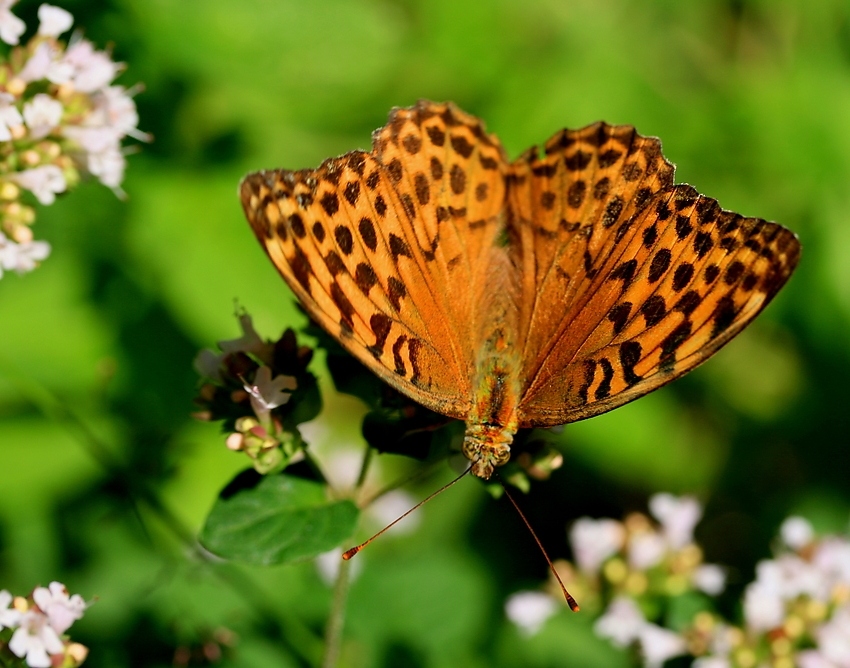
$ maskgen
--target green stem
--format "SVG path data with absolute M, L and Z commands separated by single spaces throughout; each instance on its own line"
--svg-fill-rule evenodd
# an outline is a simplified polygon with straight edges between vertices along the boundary
M 355 486 L 355 490 L 359 490 L 363 485 L 367 476 L 369 467 L 373 457 L 374 451 L 372 447 L 367 444 L 360 470 Z
M 322 664 L 322 668 L 334 668 L 339 658 L 341 648 L 347 596 L 350 582 L 350 561 L 341 559 L 335 582 L 331 609 L 326 627 L 325 638 L 325 652 Z M 365 482 L 374 452 L 367 443 L 354 491 L 355 498 Z
M 350 582 L 350 573 L 351 563 L 341 559 L 334 588 L 332 605 L 326 628 L 325 641 L 325 653 L 322 663 L 322 668 L 334 668 L 339 658 L 342 641 L 342 633 L 344 625 L 346 601 Z

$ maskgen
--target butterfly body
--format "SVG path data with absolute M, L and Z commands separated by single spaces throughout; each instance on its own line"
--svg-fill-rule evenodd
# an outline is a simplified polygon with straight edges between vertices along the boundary
M 673 166 L 663 158 L 658 139 L 642 137 L 629 126 L 596 125 L 556 133 L 541 149 L 533 148 L 509 163 L 497 138 L 486 133 L 480 121 L 451 105 L 423 101 L 411 108 L 394 110 L 387 125 L 374 133 L 372 153 L 357 151 L 329 160 L 315 170 L 259 172 L 246 177 L 241 186 L 242 206 L 262 246 L 311 316 L 356 357 L 389 384 L 430 409 L 467 422 L 463 453 L 471 460 L 474 474 L 485 479 L 510 458 L 510 444 L 518 428 L 553 426 L 591 417 L 626 403 L 678 377 L 703 362 L 754 318 L 789 278 L 800 256 L 796 235 L 776 224 L 726 211 L 688 185 L 673 185 Z

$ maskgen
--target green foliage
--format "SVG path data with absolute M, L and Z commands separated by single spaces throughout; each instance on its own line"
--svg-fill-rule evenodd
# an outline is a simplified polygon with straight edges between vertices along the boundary
M 220 665 L 317 665 L 334 596 L 311 562 L 262 567 L 212 562 L 196 551 L 195 539 L 221 490 L 246 464 L 244 455 L 226 450 L 218 426 L 192 422 L 196 352 L 235 335 L 234 298 L 253 315 L 258 331 L 269 334 L 305 324 L 286 287 L 255 241 L 240 211 L 235 187 L 244 173 L 264 167 L 312 167 L 328 156 L 363 147 L 393 105 L 410 105 L 418 98 L 450 99 L 484 119 L 513 156 L 565 126 L 577 127 L 602 119 L 660 136 L 681 180 L 740 212 L 776 220 L 799 233 L 804 249 L 800 270 L 755 324 L 701 369 L 641 401 L 556 434 L 565 466 L 518 500 L 554 558 L 568 557 L 565 528 L 580 515 L 621 517 L 659 490 L 698 494 L 706 503 L 706 518 L 696 532 L 710 562 L 728 565 L 743 585 L 787 514 L 811 510 L 820 530 L 842 529 L 850 506 L 847 381 L 850 371 L 850 227 L 846 224 L 850 177 L 850 10 L 844 0 L 638 1 L 497 0 L 486 4 L 448 0 L 297 2 L 293 0 L 70 0 L 62 3 L 96 44 L 115 43 L 115 58 L 128 64 L 122 83 L 141 81 L 140 128 L 154 133 L 156 141 L 128 159 L 125 203 L 93 183 L 39 212 L 34 233 L 54 245 L 52 257 L 33 274 L 0 279 L 0 587 L 20 592 L 56 578 L 96 602 L 75 628 L 74 638 L 92 647 L 86 666 L 171 666 L 179 648 L 202 646 L 222 626 L 238 636 Z M 587 618 L 562 612 L 529 640 L 504 620 L 503 604 L 509 593 L 543 583 L 546 565 L 506 500 L 493 501 L 470 479 L 415 513 L 422 525 L 410 534 L 388 534 L 356 558 L 346 617 L 341 666 L 482 666 L 627 665 L 626 656 L 594 637 Z M 339 383 L 328 351 L 310 364 L 323 398 L 322 412 L 302 432 L 335 490 L 353 487 L 365 440 L 385 450 L 364 485 L 365 499 L 420 470 L 418 461 L 392 454 L 396 427 L 376 406 L 377 385 L 356 391 Z M 455 434 L 433 435 L 430 423 L 403 452 L 430 462 L 442 457 Z M 406 487 L 421 499 L 454 474 L 438 464 L 433 476 Z M 363 510 L 354 542 L 386 524 Z M 13 10 L 33 26 L 39 1 L 22 0 Z M 367 383 L 351 368 L 341 379 Z
M 207 549 L 221 557 L 250 564 L 267 566 L 313 558 L 332 549 L 353 534 L 358 516 L 357 507 L 350 501 L 328 501 L 326 487 L 322 483 L 288 475 L 279 474 L 260 477 L 252 470 L 248 470 L 233 480 L 222 492 L 211 511 L 200 534 L 200 540 Z

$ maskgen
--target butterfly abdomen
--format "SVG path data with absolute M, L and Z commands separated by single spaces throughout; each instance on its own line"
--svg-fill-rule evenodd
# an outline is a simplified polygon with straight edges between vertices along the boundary
M 511 340 L 502 326 L 498 326 L 485 343 L 478 365 L 475 387 L 475 394 L 472 411 L 468 418 L 463 448 L 464 455 L 472 461 L 472 474 L 485 479 L 489 479 L 495 467 L 507 463 L 510 457 L 510 445 L 518 426 L 517 408 L 519 401 L 520 386 L 518 373 L 519 363 L 512 351 Z

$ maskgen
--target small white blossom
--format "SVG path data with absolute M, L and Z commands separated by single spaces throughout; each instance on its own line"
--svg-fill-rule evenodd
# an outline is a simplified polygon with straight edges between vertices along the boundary
M 586 517 L 578 519 L 570 529 L 569 536 L 575 558 L 580 570 L 587 572 L 596 572 L 602 564 L 622 547 L 625 539 L 625 529 L 621 523 L 610 519 L 602 519 L 596 520 Z
M 671 548 L 675 550 L 681 549 L 693 541 L 693 531 L 702 516 L 702 507 L 694 497 L 677 497 L 668 493 L 661 493 L 651 496 L 649 503 L 649 508 L 652 514 L 660 523 Z
M 782 524 L 780 528 L 780 535 L 783 543 L 792 549 L 799 550 L 803 548 L 813 540 L 814 536 L 814 530 L 809 522 L 804 518 L 797 516 L 793 516 L 786 519 Z
M 724 590 L 726 582 L 726 575 L 723 569 L 719 566 L 711 564 L 702 564 L 695 569 L 692 576 L 692 581 L 695 587 L 703 592 L 712 596 L 717 596 Z
M 669 659 L 687 653 L 687 645 L 684 639 L 674 632 L 654 624 L 646 623 L 641 629 L 639 635 L 640 646 L 645 660 L 645 665 L 649 668 L 659 668 Z
M 257 371 L 252 385 L 245 384 L 244 388 L 249 394 L 252 407 L 258 418 L 263 419 L 268 415 L 269 411 L 288 402 L 291 396 L 291 392 L 297 388 L 296 380 L 293 376 L 279 375 L 274 378 L 271 377 L 271 368 L 262 365 Z
M 630 565 L 637 570 L 645 570 L 651 568 L 661 562 L 665 555 L 667 550 L 667 543 L 664 537 L 654 531 L 646 531 L 631 535 L 629 539 L 628 554 L 628 560 Z
M 50 624 L 47 616 L 39 611 L 32 609 L 23 614 L 20 625 L 15 631 L 7 647 L 17 656 L 25 659 L 31 668 L 49 668 L 52 664 L 49 654 L 60 654 L 64 652 L 64 646 L 56 631 Z
M 67 11 L 59 7 L 46 4 L 42 4 L 38 10 L 38 16 L 40 23 L 38 30 L 38 34 L 50 37 L 57 37 L 70 29 L 73 23 L 73 16 Z
M 515 593 L 509 597 L 505 604 L 505 612 L 508 619 L 515 624 L 523 635 L 530 636 L 537 634 L 548 619 L 557 612 L 559 606 L 551 596 L 542 592 L 529 591 Z
M 756 583 L 765 585 L 774 591 L 784 600 L 792 600 L 803 594 L 822 601 L 829 600 L 831 585 L 826 573 L 813 564 L 793 554 L 784 554 L 773 560 L 767 560 L 759 562 L 756 567 Z
M 4 271 L 15 271 L 20 274 L 30 271 L 36 267 L 37 263 L 49 256 L 51 248 L 47 242 L 39 241 L 24 242 L 19 244 L 6 238 L 4 234 L 0 233 L 0 278 Z
M 107 53 L 96 50 L 90 41 L 82 39 L 70 45 L 64 55 L 63 62 L 72 65 L 74 72 L 71 81 L 74 87 L 79 91 L 85 93 L 92 93 L 106 86 L 114 79 L 121 67 L 118 63 L 113 62 Z
M 36 48 L 34 52 L 16 77 L 26 83 L 46 79 L 56 84 L 63 84 L 69 81 L 73 75 L 74 69 L 72 65 L 61 60 L 61 52 L 56 45 L 49 42 L 41 42 Z
M 82 617 L 87 605 L 79 594 L 69 596 L 67 589 L 62 583 L 54 581 L 50 583 L 49 588 L 39 587 L 33 591 L 33 600 L 42 612 L 46 614 L 51 625 L 56 632 L 61 635 L 78 619 Z
M 0 39 L 8 44 L 17 45 L 21 36 L 24 32 L 26 28 L 25 23 L 18 17 L 11 13 L 10 9 L 18 0 L 0 0 Z
M 113 147 L 98 153 L 89 154 L 87 162 L 87 166 L 91 174 L 97 177 L 106 186 L 114 189 L 119 187 L 123 179 L 124 173 L 126 166 L 126 161 L 123 154 L 118 147 Z
M 20 622 L 21 614 L 19 611 L 9 607 L 15 598 L 5 589 L 0 592 L 0 632 L 5 628 L 16 628 Z
M 776 588 L 763 583 L 756 582 L 749 585 L 745 591 L 743 606 L 745 620 L 748 627 L 757 631 L 767 631 L 779 627 L 784 620 L 784 604 L 779 592 Z
M 618 597 L 611 602 L 603 615 L 597 619 L 594 625 L 594 631 L 596 635 L 609 639 L 616 647 L 626 647 L 639 638 L 642 630 L 647 623 L 645 618 L 635 602 L 631 598 Z
M 692 664 L 692 668 L 733 668 L 732 664 L 728 658 L 724 657 L 708 656 L 704 656 L 696 659 Z
M 22 125 L 23 123 L 23 118 L 15 105 L 14 107 L 15 97 L 7 93 L 0 92 L 0 141 L 8 141 L 12 139 L 11 128 Z
M 136 104 L 131 96 L 123 86 L 108 86 L 93 96 L 96 107 L 94 114 L 101 114 L 103 124 L 114 129 L 120 136 L 129 135 L 140 141 L 150 141 L 151 137 L 146 133 L 139 131 L 137 127 L 139 120 Z
M 13 174 L 10 178 L 26 189 L 31 190 L 41 204 L 50 205 L 55 201 L 56 194 L 65 191 L 67 185 L 61 169 L 55 165 L 43 165 L 38 167 Z
M 33 139 L 39 139 L 45 136 L 54 128 L 58 126 L 61 121 L 64 110 L 62 103 L 48 95 L 40 93 L 24 104 L 23 117 Z

